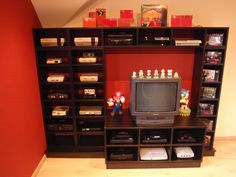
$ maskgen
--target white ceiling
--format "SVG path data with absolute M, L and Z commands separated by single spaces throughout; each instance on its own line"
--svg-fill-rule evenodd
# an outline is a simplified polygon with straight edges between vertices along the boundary
M 62 27 L 64 26 L 73 19 L 73 17 L 78 15 L 87 7 L 97 1 L 95 0 L 31 0 L 37 14 L 42 25 L 42 27 Z

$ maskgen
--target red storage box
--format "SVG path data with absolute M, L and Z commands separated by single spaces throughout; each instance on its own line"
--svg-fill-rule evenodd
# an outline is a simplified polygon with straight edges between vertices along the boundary
M 96 18 L 96 12 L 89 12 L 88 14 L 89 18 Z
M 83 21 L 83 27 L 96 27 L 96 18 L 84 18 Z
M 192 27 L 192 15 L 172 15 L 171 18 L 171 26 L 174 27 Z
M 113 18 L 106 18 L 105 17 L 103 26 L 106 27 L 117 27 L 117 19 Z
M 132 18 L 121 18 L 119 19 L 118 20 L 118 26 L 121 27 L 128 27 L 133 26 L 134 22 L 134 19 Z
M 133 17 L 133 10 L 120 10 L 120 18 L 127 18 L 132 19 Z
M 104 25 L 104 20 L 106 17 L 106 9 L 104 8 L 100 8 L 96 9 L 96 23 L 97 27 L 103 27 Z

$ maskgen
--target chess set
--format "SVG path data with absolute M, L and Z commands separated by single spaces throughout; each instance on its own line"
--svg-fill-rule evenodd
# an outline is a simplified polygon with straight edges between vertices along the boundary
M 144 70 L 139 70 L 138 75 L 137 77 L 137 74 L 134 70 L 131 77 L 134 78 L 145 79 L 143 78 L 150 79 L 162 79 L 175 78 L 179 78 L 179 75 L 176 71 L 173 76 L 173 71 L 172 69 L 168 69 L 166 74 L 166 70 L 164 69 L 161 70 L 161 74 L 159 76 L 159 71 L 156 69 L 155 69 L 153 74 L 152 76 L 151 70 L 147 70 L 146 72 L 146 76 L 143 71 Z

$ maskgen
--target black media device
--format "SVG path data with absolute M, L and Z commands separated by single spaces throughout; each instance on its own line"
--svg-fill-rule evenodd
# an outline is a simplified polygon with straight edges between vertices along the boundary
M 131 78 L 131 85 L 130 96 L 131 94 L 130 103 L 130 112 L 137 126 L 168 126 L 173 125 L 174 121 L 174 116 L 179 114 L 179 106 L 181 86 L 181 78 L 156 78 L 158 79 L 150 78 Z

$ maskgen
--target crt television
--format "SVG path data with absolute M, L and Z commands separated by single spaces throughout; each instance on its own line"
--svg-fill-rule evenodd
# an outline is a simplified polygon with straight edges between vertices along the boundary
M 130 93 L 131 98 L 130 99 L 130 112 L 138 127 L 139 126 L 151 126 L 166 125 L 170 125 L 174 123 L 174 116 L 179 114 L 180 90 L 181 92 L 181 78 L 160 78 L 156 79 L 152 78 L 131 78 Z

